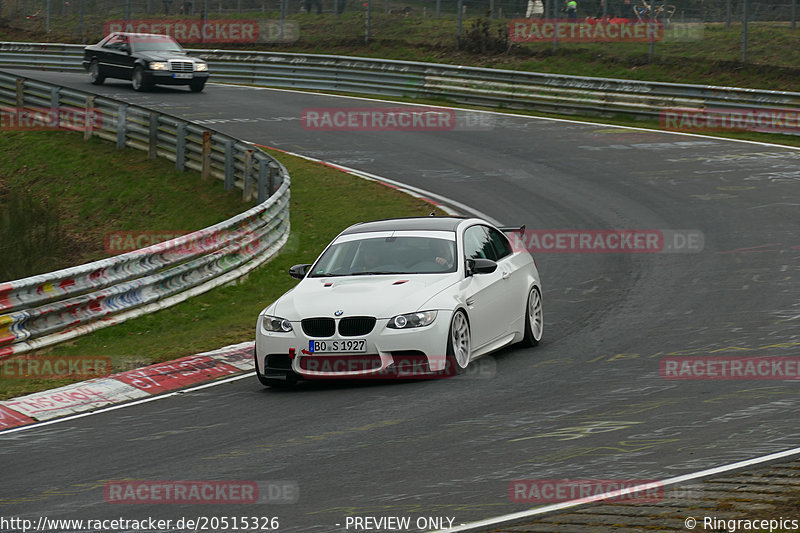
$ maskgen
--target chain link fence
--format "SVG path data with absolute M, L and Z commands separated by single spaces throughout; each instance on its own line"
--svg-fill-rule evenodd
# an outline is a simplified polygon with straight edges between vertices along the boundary
M 518 18 L 533 14 L 537 3 L 542 3 L 542 16 L 553 14 L 553 0 L 535 0 L 531 2 L 527 0 L 323 0 L 1 0 L 0 11 L 5 22 L 17 26 L 25 20 L 46 17 L 49 11 L 52 24 L 69 17 L 96 15 L 113 18 L 152 16 L 181 16 L 202 17 L 205 12 L 210 17 L 217 15 L 253 16 L 283 14 L 288 15 L 305 13 L 326 15 L 365 12 L 369 6 L 373 15 L 388 14 L 405 17 L 424 17 L 431 18 L 456 17 L 460 10 L 464 19 L 487 17 L 494 19 Z M 656 7 L 665 4 L 674 8 L 674 19 L 691 19 L 709 23 L 740 21 L 745 3 L 741 0 L 668 0 L 664 3 L 655 0 Z M 747 17 L 749 21 L 792 22 L 797 18 L 797 1 L 789 0 L 747 1 Z M 635 18 L 639 7 L 650 3 L 642 0 L 608 0 L 606 7 L 604 0 L 579 0 L 577 9 L 578 18 L 599 16 L 605 13 L 611 16 Z M 555 10 L 566 18 L 566 1 L 558 1 Z
M 501 52 L 515 46 L 577 47 L 588 43 L 622 45 L 649 42 L 651 55 L 657 50 L 665 54 L 684 55 L 692 51 L 685 48 L 678 51 L 666 50 L 660 42 L 720 41 L 715 51 L 731 53 L 731 42 L 736 46 L 735 55 L 723 59 L 749 61 L 767 54 L 776 56 L 767 63 L 796 68 L 800 63 L 800 51 L 786 39 L 796 39 L 797 0 L 386 0 L 0 0 L 0 24 L 10 30 L 19 30 L 52 37 L 40 40 L 86 43 L 95 42 L 114 29 L 168 34 L 177 24 L 196 29 L 173 35 L 186 45 L 214 43 L 218 48 L 245 47 L 252 49 L 291 45 L 291 50 L 323 53 L 341 53 L 343 46 L 383 43 L 394 48 L 385 56 L 404 59 L 433 59 L 402 54 L 402 47 L 433 48 L 441 45 L 476 51 Z M 657 26 L 652 37 L 626 39 L 628 28 L 611 27 L 612 36 L 596 36 L 610 20 L 612 24 L 639 24 Z M 775 38 L 784 50 L 768 50 Z M 258 31 L 238 28 L 236 24 L 249 24 Z M 213 27 L 211 37 L 203 31 L 204 25 Z M 572 1 L 578 3 L 574 12 L 567 9 Z M 557 26 L 539 26 L 548 21 Z M 525 20 L 533 24 L 525 28 Z

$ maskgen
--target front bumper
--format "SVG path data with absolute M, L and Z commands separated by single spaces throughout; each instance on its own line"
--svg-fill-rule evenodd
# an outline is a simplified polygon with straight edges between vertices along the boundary
M 167 71 L 160 71 L 146 70 L 144 74 L 145 79 L 148 83 L 163 85 L 186 85 L 200 81 L 206 82 L 209 77 L 210 73 L 206 71 L 198 71 L 182 73 Z M 185 75 L 191 75 L 191 78 L 183 77 L 174 77 L 177 75 Z
M 308 379 L 356 379 L 360 378 L 375 379 L 385 378 L 390 379 L 423 377 L 446 370 L 446 350 L 452 311 L 439 309 L 436 319 L 429 326 L 405 329 L 387 328 L 388 318 L 379 319 L 371 333 L 351 338 L 366 339 L 366 351 L 362 353 L 313 354 L 308 351 L 310 340 L 331 340 L 331 338 L 311 337 L 305 334 L 299 321 L 292 323 L 293 331 L 285 333 L 264 330 L 259 316 L 256 338 L 256 357 L 259 370 L 267 377 L 283 374 L 290 370 L 299 376 Z M 336 339 L 351 339 L 337 335 Z

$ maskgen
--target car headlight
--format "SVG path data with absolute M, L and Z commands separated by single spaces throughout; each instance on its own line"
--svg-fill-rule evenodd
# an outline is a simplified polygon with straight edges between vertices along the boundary
M 286 319 L 278 317 L 267 315 L 262 315 L 262 325 L 264 329 L 268 331 L 281 332 L 285 333 L 293 330 L 291 323 Z
M 207 71 L 208 67 L 207 63 L 196 63 L 195 66 L 195 70 L 198 71 Z
M 435 319 L 437 315 L 437 311 L 426 311 L 400 315 L 398 315 L 390 319 L 387 327 L 395 329 L 404 329 L 427 326 L 431 324 Z
M 150 62 L 149 65 L 150 69 L 155 70 L 167 70 L 168 66 L 166 62 Z

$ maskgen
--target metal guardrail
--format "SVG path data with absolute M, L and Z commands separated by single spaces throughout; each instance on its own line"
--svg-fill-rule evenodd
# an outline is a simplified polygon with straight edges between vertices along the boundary
M 623 114 L 655 119 L 666 108 L 746 107 L 751 108 L 800 108 L 800 93 L 740 88 L 573 76 L 415 62 L 327 55 L 213 50 L 189 50 L 193 54 L 209 61 L 213 81 L 277 87 L 348 92 L 376 95 L 439 98 L 461 103 L 531 109 L 570 114 Z M 81 72 L 80 59 L 84 45 L 0 42 L 0 66 Z
M 131 147 L 147 151 L 151 157 L 161 156 L 173 161 L 179 170 L 190 168 L 199 170 L 204 178 L 215 177 L 224 181 L 225 189 L 240 188 L 246 202 L 257 196 L 259 204 L 236 216 L 210 227 L 146 248 L 87 264 L 0 284 L 0 359 L 57 342 L 172 305 L 243 275 L 273 256 L 288 239 L 290 178 L 284 166 L 265 153 L 237 139 L 162 113 L 87 93 L 0 72 L 0 105 L 18 110 L 65 108 L 80 110 L 85 122 L 80 127 L 86 137 L 94 135 L 116 142 L 119 147 Z M 101 116 L 95 125 L 84 117 Z
M 188 50 L 209 62 L 213 81 L 277 87 L 347 92 L 375 95 L 441 98 L 460 103 L 535 109 L 559 113 L 622 114 L 654 119 L 666 108 L 800 108 L 800 93 L 725 87 L 570 76 L 417 62 L 324 55 L 218 50 Z M 204 268 L 203 257 L 219 253 L 235 255 L 235 251 L 225 247 L 217 251 L 207 251 L 185 264 L 174 258 L 154 266 L 148 260 L 129 254 L 91 265 L 0 285 L 0 312 L 9 313 L 0 316 L 0 357 L 18 347 L 35 346 L 37 337 L 53 338 L 59 328 L 77 332 L 86 323 L 117 312 L 117 305 L 140 306 L 144 311 L 166 293 L 154 295 L 152 288 L 169 286 L 173 279 L 195 278 L 188 273 Z M 20 99 L 38 106 L 69 105 L 102 109 L 109 117 L 95 134 L 116 141 L 119 146 L 133 146 L 174 160 L 179 168 L 196 168 L 225 180 L 226 187 L 240 186 L 247 198 L 255 184 L 260 202 L 278 183 L 280 175 L 285 177 L 274 198 L 267 202 L 270 220 L 283 215 L 279 232 L 284 240 L 288 231 L 288 203 L 280 203 L 288 199 L 288 178 L 283 167 L 259 152 L 248 152 L 248 147 L 237 140 L 172 117 L 105 98 L 28 80 L 13 86 L 9 76 L 0 77 L 0 102 L 19 106 Z M 81 72 L 82 45 L 65 44 L 0 42 L 0 67 Z M 51 299 L 62 302 L 48 307 L 35 307 Z M 176 269 L 173 277 L 160 270 L 166 266 Z M 153 249 L 145 257 L 164 257 Z M 234 224 L 216 231 L 240 228 Z M 222 270 L 217 262 L 210 270 Z

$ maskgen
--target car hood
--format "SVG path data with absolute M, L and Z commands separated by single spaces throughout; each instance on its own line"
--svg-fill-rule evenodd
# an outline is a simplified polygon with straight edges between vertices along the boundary
M 134 54 L 140 58 L 149 61 L 166 61 L 172 59 L 178 59 L 191 60 L 196 59 L 183 52 L 150 51 L 144 51 L 138 52 L 138 51 Z
M 446 274 L 386 275 L 357 277 L 305 278 L 292 290 L 280 298 L 273 307 L 275 315 L 294 321 L 309 317 L 334 317 L 335 312 L 341 310 L 344 316 L 374 316 L 378 318 L 388 318 L 400 314 L 424 310 L 419 308 L 430 298 L 458 281 L 458 274 Z

